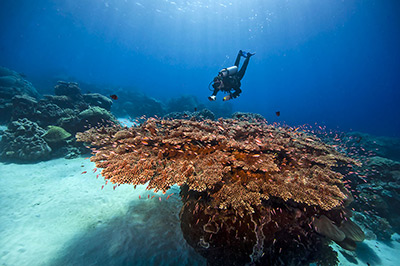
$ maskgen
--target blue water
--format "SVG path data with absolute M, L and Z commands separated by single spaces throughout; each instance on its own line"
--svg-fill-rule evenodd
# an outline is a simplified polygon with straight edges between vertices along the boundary
M 399 82 L 400 52 L 399 1 L 391 0 L 347 1 L 322 1 L 318 0 L 290 1 L 273 0 L 245 1 L 204 0 L 200 1 L 141 0 L 109 1 L 92 0 L 80 1 L 57 1 L 1 0 L 0 5 L 0 65 L 22 72 L 33 82 L 51 77 L 71 77 L 76 80 L 119 87 L 136 87 L 155 99 L 177 97 L 183 94 L 195 95 L 200 101 L 206 101 L 209 93 L 207 85 L 221 68 L 233 65 L 238 49 L 255 52 L 242 83 L 242 96 L 230 102 L 236 111 L 257 112 L 263 115 L 270 121 L 279 121 L 294 125 L 319 123 L 334 129 L 359 131 L 386 136 L 400 136 Z M 279 118 L 274 115 L 278 110 L 282 113 Z
M 306 124 L 322 126 L 339 131 L 358 131 L 378 136 L 400 137 L 400 0 L 207 0 L 193 1 L 171 0 L 52 0 L 0 0 L 0 65 L 24 74 L 41 94 L 54 94 L 54 86 L 58 80 L 79 82 L 83 94 L 97 87 L 118 95 L 123 90 L 138 90 L 160 101 L 192 94 L 203 104 L 232 106 L 233 111 L 261 113 L 269 122 L 279 122 L 294 126 Z M 20 165 L 0 162 L 0 181 L 8 186 L 1 186 L 0 197 L 7 200 L 6 207 L 1 209 L 0 265 L 7 265 L 61 265 L 85 265 L 94 258 L 106 264 L 174 265 L 180 262 L 187 265 L 205 265 L 205 260 L 184 241 L 180 227 L 178 214 L 181 204 L 177 193 L 168 203 L 156 201 L 143 206 L 137 195 L 146 196 L 147 191 L 137 192 L 133 197 L 127 189 L 117 193 L 111 187 L 101 190 L 100 180 L 94 179 L 93 164 L 80 158 L 74 160 L 49 161 L 45 164 Z M 254 53 L 242 82 L 242 95 L 228 102 L 222 102 L 223 93 L 217 94 L 217 102 L 208 102 L 208 85 L 221 69 L 233 65 L 239 49 Z M 390 160 L 383 163 L 378 158 L 376 164 L 382 163 L 382 175 L 376 176 L 370 171 L 368 185 L 357 187 L 365 193 L 370 185 L 379 198 L 361 211 L 379 209 L 387 211 L 398 204 L 399 164 Z M 394 242 L 385 242 L 369 237 L 357 252 L 358 259 L 373 265 L 396 265 L 391 256 L 399 246 L 399 234 Z M 377 153 L 377 146 L 386 148 L 378 156 L 398 160 L 398 150 L 391 140 L 356 135 L 356 147 L 363 145 Z M 370 230 L 378 229 L 377 236 L 383 236 L 386 223 L 382 222 Z M 398 234 L 397 214 L 394 210 L 392 225 Z M 390 207 L 380 206 L 380 200 L 386 201 Z M 86 181 L 83 169 L 92 175 Z M 52 172 L 52 167 L 61 169 L 62 173 Z M 43 221 L 55 226 L 44 227 Z M 118 104 L 131 99 L 118 99 Z M 340 253 L 341 259 L 345 261 L 346 254 Z M 76 226 L 80 219 L 86 222 Z M 70 220 L 71 226 L 65 226 Z

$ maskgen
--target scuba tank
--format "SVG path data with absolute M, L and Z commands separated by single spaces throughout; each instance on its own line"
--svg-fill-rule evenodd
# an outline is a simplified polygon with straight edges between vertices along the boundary
M 225 68 L 220 71 L 217 77 L 213 78 L 215 79 L 216 78 L 221 80 L 221 79 L 226 77 L 231 76 L 237 73 L 238 69 L 238 67 L 236 66 L 230 66 L 232 67 Z M 210 91 L 214 91 L 210 88 L 210 85 L 216 80 L 214 80 L 209 83 L 208 87 Z
M 225 77 L 233 75 L 237 73 L 238 69 L 238 67 L 236 66 L 230 66 L 232 67 L 225 68 L 223 69 L 219 72 L 222 77 Z

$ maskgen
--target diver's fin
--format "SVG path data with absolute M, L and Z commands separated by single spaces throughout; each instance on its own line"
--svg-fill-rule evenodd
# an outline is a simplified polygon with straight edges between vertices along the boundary
M 207 98 L 211 101 L 215 101 L 216 100 L 216 96 L 212 95 Z
M 240 55 L 246 58 L 250 58 L 252 56 L 256 54 L 254 53 L 246 52 L 242 50 L 240 50 L 239 53 Z

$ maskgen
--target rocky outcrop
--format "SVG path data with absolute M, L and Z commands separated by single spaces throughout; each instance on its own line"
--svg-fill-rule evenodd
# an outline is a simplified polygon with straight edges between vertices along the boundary
M 39 94 L 32 84 L 23 77 L 23 75 L 4 67 L 0 67 L 0 122 L 5 122 L 9 121 L 11 117 L 12 105 L 12 100 L 14 96 L 24 96 L 29 97 L 34 100 L 39 98 Z
M 42 136 L 47 132 L 36 123 L 24 118 L 10 123 L 7 130 L 4 133 L 0 142 L 0 155 L 3 159 L 20 162 L 30 162 L 48 159 L 52 150 Z

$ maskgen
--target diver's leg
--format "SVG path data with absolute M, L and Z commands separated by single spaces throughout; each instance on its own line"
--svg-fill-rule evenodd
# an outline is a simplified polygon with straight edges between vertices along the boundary
M 238 54 L 236 58 L 235 63 L 234 65 L 238 67 L 239 67 L 240 59 L 242 54 L 242 50 L 239 50 Z
M 233 94 L 232 95 L 233 98 L 235 98 L 239 96 L 242 91 L 240 88 L 236 88 Z
M 242 79 L 244 75 L 248 65 L 250 58 L 250 56 L 248 56 L 245 60 L 240 70 L 237 74 L 237 76 L 239 79 L 240 80 Z
M 219 91 L 218 87 L 216 90 L 215 88 L 212 94 L 212 96 L 216 96 Z
M 211 101 L 215 101 L 216 100 L 216 96 L 219 90 L 218 88 L 215 88 L 211 96 L 210 96 L 207 98 Z
M 215 101 L 216 100 L 216 96 L 219 90 L 220 89 L 215 88 L 217 89 L 214 89 L 213 94 L 207 98 L 211 101 Z

